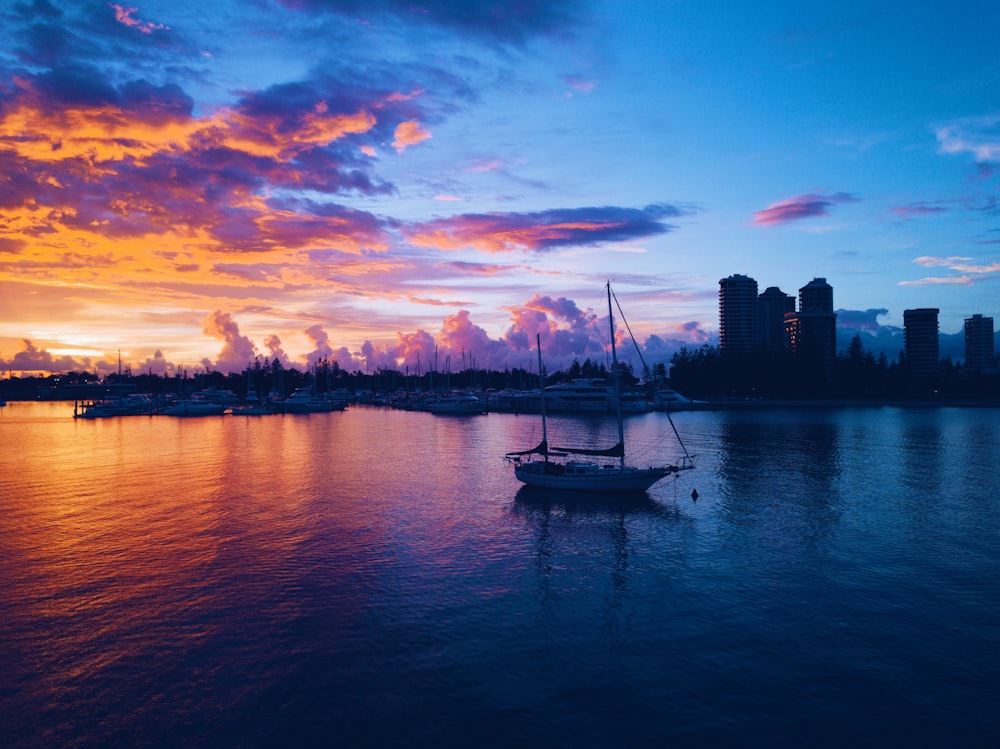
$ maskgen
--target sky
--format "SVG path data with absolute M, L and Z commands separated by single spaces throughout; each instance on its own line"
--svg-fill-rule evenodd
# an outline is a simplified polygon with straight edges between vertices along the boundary
M 861 334 L 867 349 L 898 351 L 905 308 L 937 307 L 942 334 L 958 334 L 971 314 L 998 315 L 1000 268 L 1000 5 L 978 2 L 848 3 L 574 0 L 230 0 L 123 3 L 14 0 L 0 9 L 0 372 L 118 371 L 119 361 L 140 372 L 241 371 L 255 356 L 302 368 L 324 357 L 351 371 L 530 367 L 538 334 L 547 365 L 607 356 L 606 282 L 610 280 L 631 332 L 649 364 L 666 361 L 678 347 L 718 343 L 718 280 L 738 272 L 793 295 L 816 276 L 832 284 L 841 337 Z

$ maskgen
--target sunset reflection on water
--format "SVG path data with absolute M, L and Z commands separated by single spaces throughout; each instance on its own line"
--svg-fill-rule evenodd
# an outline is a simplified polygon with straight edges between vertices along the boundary
M 762 740 L 809 739 L 822 726 L 839 742 L 863 741 L 877 735 L 961 737 L 971 746 L 989 731 L 984 685 L 1000 668 L 991 649 L 1000 615 L 995 577 L 1000 487 L 988 459 L 1000 445 L 1000 427 L 990 410 L 692 413 L 674 416 L 700 466 L 677 483 L 662 482 L 643 498 L 597 500 L 524 489 L 501 460 L 506 450 L 538 443 L 538 418 L 500 414 L 466 418 L 361 408 L 327 414 L 180 419 L 161 416 L 74 421 L 66 404 L 15 404 L 0 412 L 0 552 L 0 635 L 5 681 L 0 693 L 0 728 L 11 746 L 156 746 L 361 745 L 508 746 L 519 743 L 557 744 L 571 734 L 602 746 L 696 737 L 731 746 L 752 726 Z M 628 419 L 628 441 L 641 450 L 670 449 L 663 414 Z M 549 426 L 562 435 L 614 438 L 599 421 L 564 417 Z M 829 728 L 830 709 L 845 718 Z

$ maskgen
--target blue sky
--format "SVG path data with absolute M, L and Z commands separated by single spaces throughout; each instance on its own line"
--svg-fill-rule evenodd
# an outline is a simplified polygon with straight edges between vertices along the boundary
M 299 366 L 325 355 L 350 369 L 401 368 L 466 353 L 484 367 L 527 365 L 536 332 L 553 361 L 603 356 L 603 282 L 611 278 L 636 337 L 656 361 L 679 347 L 716 342 L 718 279 L 739 272 L 792 294 L 816 276 L 831 283 L 844 337 L 859 331 L 870 349 L 897 346 L 904 308 L 939 307 L 942 333 L 956 333 L 971 313 L 997 314 L 995 282 L 1000 268 L 1000 44 L 1000 10 L 983 3 L 726 4 L 710 2 L 430 2 L 323 0 L 116 3 L 25 0 L 0 9 L 0 369 L 116 369 L 118 350 L 134 368 L 171 373 L 181 366 L 237 370 L 255 355 Z

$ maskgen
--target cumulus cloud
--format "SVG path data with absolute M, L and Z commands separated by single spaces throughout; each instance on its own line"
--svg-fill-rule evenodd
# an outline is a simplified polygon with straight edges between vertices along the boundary
M 809 193 L 786 199 L 773 204 L 755 213 L 751 224 L 761 226 L 769 226 L 782 224 L 804 219 L 829 215 L 829 210 L 833 205 L 854 202 L 859 200 L 856 196 L 842 192 L 830 195 Z
M 156 350 L 153 356 L 137 363 L 135 370 L 136 374 L 148 374 L 157 375 L 162 377 L 169 376 L 175 373 L 177 368 L 171 363 L 167 361 L 164 355 L 160 350 Z
M 317 324 L 309 327 L 304 331 L 308 337 L 313 343 L 314 349 L 307 354 L 306 360 L 309 367 L 313 367 L 322 359 L 330 359 L 333 353 L 333 349 L 330 344 L 328 335 L 321 325 Z
M 29 339 L 22 339 L 23 349 L 15 354 L 8 360 L 0 360 L 0 368 L 9 371 L 31 373 L 36 372 L 55 373 L 86 370 L 90 369 L 92 365 L 92 359 L 85 357 L 78 359 L 68 355 L 54 355 L 49 351 L 39 348 Z
M 256 349 L 253 343 L 247 337 L 240 334 L 238 325 L 229 314 L 217 310 L 202 321 L 203 333 L 223 341 L 224 345 L 213 366 L 224 372 L 235 372 L 242 371 L 256 356 Z
M 840 309 L 836 311 L 838 327 L 855 331 L 863 331 L 872 334 L 877 333 L 881 327 L 878 318 L 889 314 L 889 310 L 885 308 L 872 308 L 865 310 L 854 310 Z
M 264 346 L 268 351 L 270 359 L 279 361 L 285 367 L 289 367 L 291 363 L 287 354 L 283 349 L 280 338 L 274 334 L 270 334 L 264 338 Z

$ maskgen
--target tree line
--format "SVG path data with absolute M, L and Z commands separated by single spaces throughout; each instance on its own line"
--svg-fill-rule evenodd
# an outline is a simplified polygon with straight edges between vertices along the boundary
M 853 338 L 849 346 L 835 357 L 831 378 L 816 361 L 788 353 L 739 357 L 722 356 L 717 347 L 681 348 L 671 358 L 669 368 L 663 361 L 638 375 L 630 362 L 619 362 L 619 380 L 628 386 L 641 382 L 670 387 L 690 398 L 709 400 L 732 398 L 795 399 L 867 399 L 875 401 L 941 399 L 1000 400 L 1000 376 L 996 371 L 985 373 L 968 371 L 963 365 L 944 358 L 936 375 L 919 377 L 909 371 L 904 353 L 890 361 L 882 352 L 877 357 L 864 348 L 860 335 Z M 75 372 L 39 377 L 13 377 L 0 381 L 0 396 L 8 399 L 73 398 L 81 386 L 127 386 L 136 391 L 156 395 L 172 393 L 182 396 L 203 389 L 230 390 L 244 398 L 250 388 L 263 398 L 273 391 L 284 397 L 297 388 L 310 387 L 318 393 L 343 389 L 353 394 L 457 389 L 501 390 L 538 388 L 538 373 L 527 369 L 483 370 L 470 367 L 457 372 L 412 372 L 408 369 L 383 369 L 375 372 L 345 371 L 334 361 L 323 359 L 308 369 L 289 368 L 278 359 L 257 358 L 243 373 L 230 373 L 208 370 L 191 375 L 184 371 L 168 376 L 146 373 L 135 374 L 127 367 L 121 372 L 100 377 L 92 372 Z M 611 379 L 607 364 L 589 359 L 574 359 L 566 368 L 546 373 L 545 385 L 582 378 Z
M 860 335 L 855 335 L 848 347 L 837 354 L 829 374 L 816 359 L 795 356 L 791 351 L 768 355 L 722 356 L 718 348 L 707 345 L 695 349 L 681 348 L 671 358 L 670 379 L 673 388 L 689 397 L 701 399 L 732 398 L 798 399 L 822 399 L 837 398 L 871 400 L 1000 399 L 1000 376 L 995 372 L 978 372 L 969 370 L 948 358 L 941 360 L 936 373 L 919 375 L 911 370 L 903 352 L 891 361 L 881 352 L 877 357 L 864 347 Z

